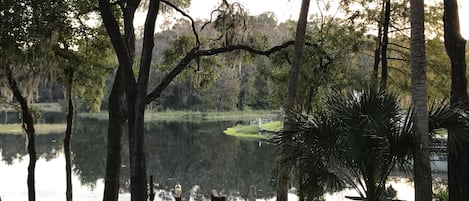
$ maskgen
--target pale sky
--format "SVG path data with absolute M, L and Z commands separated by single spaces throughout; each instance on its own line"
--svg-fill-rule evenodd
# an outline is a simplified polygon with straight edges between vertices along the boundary
M 246 8 L 251 15 L 258 15 L 265 12 L 269 11 L 273 11 L 276 15 L 279 20 L 283 21 L 288 19 L 291 17 L 294 19 L 298 19 L 299 9 L 301 5 L 301 0 L 236 0 L 239 2 Z M 220 0 L 192 0 L 191 5 L 189 12 L 194 16 L 201 18 L 209 18 L 211 11 L 219 5 Z
M 297 20 L 301 4 L 301 0 L 232 0 L 228 2 L 240 2 L 248 11 L 250 15 L 258 15 L 265 12 L 271 11 L 275 13 L 279 21 L 284 21 L 290 19 Z M 195 19 L 210 19 L 210 14 L 219 4 L 221 0 L 192 0 L 188 13 Z M 460 9 L 459 12 L 460 17 L 461 31 L 464 38 L 469 39 L 469 23 L 464 20 L 469 20 L 469 0 L 460 0 L 458 1 Z M 145 13 L 136 13 L 136 20 L 134 23 L 134 27 L 143 27 L 145 15 Z M 316 3 L 317 1 L 312 0 L 310 5 L 309 14 L 319 14 L 319 7 L 323 8 L 323 6 Z M 161 25 L 165 19 L 159 17 L 157 23 Z M 332 8 L 329 13 L 333 14 L 336 13 L 337 8 Z M 172 18 L 179 18 L 182 16 L 176 17 L 176 15 Z M 336 14 L 340 16 L 340 13 Z M 161 27 L 157 31 L 161 30 Z
M 273 11 L 277 15 L 278 20 L 283 21 L 288 19 L 292 19 L 297 20 L 301 4 L 301 0 L 234 0 L 239 2 L 247 8 L 248 12 L 252 15 L 257 15 L 269 11 Z M 219 4 L 220 0 L 192 0 L 190 10 L 189 8 L 189 13 L 196 18 L 210 18 L 210 12 Z M 469 23 L 464 20 L 469 20 L 469 0 L 459 0 L 458 2 L 460 7 L 459 15 L 460 15 L 461 28 L 462 36 L 469 40 Z M 314 0 L 312 0 L 310 4 L 309 14 L 313 14 L 319 12 L 318 6 Z
M 461 33 L 466 40 L 468 40 L 469 38 L 469 22 L 465 20 L 469 20 L 469 1 L 465 0 L 459 0 L 458 3 L 460 7 L 459 11 L 461 28 Z

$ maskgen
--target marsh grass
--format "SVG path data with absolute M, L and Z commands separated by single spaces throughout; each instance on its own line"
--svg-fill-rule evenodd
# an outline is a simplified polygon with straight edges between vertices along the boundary
M 59 133 L 63 133 L 65 132 L 66 124 L 35 124 L 36 135 L 37 134 L 46 134 Z M 22 128 L 21 124 L 0 124 L 0 134 L 12 134 L 16 135 L 23 134 L 24 132 Z
M 160 112 L 152 111 L 147 111 L 145 114 L 145 121 L 149 122 L 150 121 L 208 121 L 233 120 L 238 120 L 247 119 L 245 120 L 260 118 L 258 117 L 266 118 L 270 117 L 271 118 L 278 116 L 279 112 L 278 110 L 261 110 L 243 111 L 221 112 L 212 112 L 190 111 L 176 111 L 168 110 Z M 79 114 L 80 117 L 87 118 L 91 118 L 103 120 L 108 119 L 108 113 L 105 111 L 97 113 L 85 113 Z
M 271 137 L 268 135 L 263 135 L 259 133 L 259 127 L 256 125 L 236 125 L 236 126 L 228 128 L 223 132 L 227 135 L 243 138 L 258 139 L 268 139 Z M 279 121 L 274 121 L 267 123 L 263 124 L 260 128 L 266 131 L 276 132 L 281 130 L 283 126 L 283 123 Z
M 227 128 L 224 132 L 226 135 L 243 138 L 254 139 L 269 139 L 269 136 L 259 134 L 258 127 L 255 125 L 247 126 L 241 125 L 237 125 L 237 126 L 229 128 Z
M 279 121 L 272 121 L 261 125 L 261 129 L 263 129 L 267 131 L 277 132 L 280 131 L 283 127 L 283 122 Z

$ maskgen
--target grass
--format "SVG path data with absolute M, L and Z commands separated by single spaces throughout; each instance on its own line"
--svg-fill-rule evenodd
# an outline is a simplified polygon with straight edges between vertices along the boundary
M 267 135 L 263 135 L 259 134 L 259 129 L 257 125 L 236 125 L 235 127 L 231 127 L 226 129 L 224 132 L 227 136 L 228 135 L 236 137 L 254 139 L 267 139 L 271 138 Z M 283 126 L 283 123 L 279 121 L 271 121 L 273 122 L 266 123 L 262 125 L 261 124 L 261 129 L 268 131 L 276 132 L 281 130 Z
M 35 127 L 36 134 L 45 134 L 60 133 L 64 133 L 66 128 L 66 124 L 35 124 L 34 129 Z M 23 134 L 24 132 L 21 124 L 0 124 L 0 134 Z
M 227 128 L 224 132 L 226 135 L 243 138 L 252 139 L 267 139 L 270 138 L 266 135 L 260 135 L 258 131 L 258 127 L 255 125 L 250 126 L 240 125 L 236 125 L 235 127 Z
M 212 112 L 190 111 L 173 111 L 170 110 L 166 111 L 159 112 L 153 111 L 147 111 L 145 114 L 145 121 L 210 121 L 231 120 L 250 119 L 254 119 L 260 117 L 266 118 L 267 117 L 276 117 L 279 112 L 278 110 L 263 110 L 243 111 L 221 112 Z M 85 113 L 79 114 L 80 117 L 100 119 L 108 119 L 108 113 L 105 111 L 97 113 Z
M 283 127 L 283 122 L 279 121 L 272 121 L 261 125 L 261 129 L 263 129 L 267 131 L 277 132 L 280 131 Z

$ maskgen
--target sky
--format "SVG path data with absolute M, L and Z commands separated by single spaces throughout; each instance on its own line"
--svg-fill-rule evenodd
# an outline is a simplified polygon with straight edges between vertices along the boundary
M 297 20 L 301 4 L 301 0 L 236 0 L 246 7 L 248 11 L 251 15 L 257 15 L 269 11 L 273 11 L 276 15 L 279 21 L 284 21 L 290 19 Z M 202 18 L 209 19 L 211 11 L 219 4 L 220 0 L 192 0 L 191 5 L 189 9 L 189 13 L 196 18 Z M 469 39 L 469 23 L 464 20 L 469 20 L 469 0 L 459 0 L 458 3 L 459 3 L 460 11 L 459 11 L 461 26 L 462 24 L 461 31 L 464 38 Z M 310 14 L 318 13 L 319 11 L 316 1 L 312 0 L 311 3 L 309 13 Z

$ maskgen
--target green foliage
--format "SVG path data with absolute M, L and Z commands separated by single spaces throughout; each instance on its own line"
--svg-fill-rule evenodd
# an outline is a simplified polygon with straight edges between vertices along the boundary
M 19 86 L 23 96 L 31 103 L 36 96 L 40 77 L 50 77 L 58 63 L 53 47 L 59 43 L 61 36 L 70 32 L 71 28 L 70 11 L 71 3 L 67 1 L 61 1 L 53 2 L 40 0 L 36 1 L 23 0 L 17 1 L 8 1 L 0 1 L 0 65 L 7 66 L 12 69 L 15 79 Z M 6 85 L 5 80 L 0 83 Z
M 304 110 L 313 105 L 317 105 L 319 98 L 323 95 L 322 92 L 325 92 L 332 87 L 341 88 L 355 84 L 353 80 L 361 80 L 364 76 L 358 69 L 350 67 L 349 63 L 353 56 L 357 51 L 362 38 L 363 30 L 345 20 L 335 19 L 328 17 L 320 17 L 316 16 L 308 26 L 306 40 L 311 44 L 305 46 L 300 70 L 300 74 L 298 90 L 298 100 L 301 100 L 298 106 Z M 285 97 L 285 93 L 288 81 L 289 70 L 290 66 L 289 59 L 292 53 L 292 48 L 288 48 L 277 53 L 271 57 L 271 64 L 264 64 L 261 68 L 261 74 L 274 83 L 269 98 L 271 104 L 277 106 L 283 105 Z
M 290 130 L 283 131 L 279 141 L 280 145 L 286 147 L 284 154 L 285 160 L 294 163 L 300 171 L 308 175 L 305 179 L 324 192 L 330 185 L 322 180 L 325 176 L 332 185 L 331 190 L 339 188 L 344 184 L 356 190 L 361 196 L 373 200 L 382 198 L 385 194 L 385 186 L 388 175 L 396 166 L 403 170 L 409 170 L 409 159 L 413 156 L 414 144 L 414 126 L 413 122 L 414 114 L 410 108 L 405 112 L 396 94 L 380 91 L 372 87 L 356 89 L 357 90 L 335 91 L 325 100 L 325 107 L 311 116 L 301 115 L 296 116 L 296 125 Z M 461 140 L 466 140 L 464 126 L 468 121 L 466 112 L 451 109 L 447 103 L 442 102 L 433 104 L 429 111 L 429 129 L 432 133 L 442 128 L 450 128 L 456 130 Z
M 272 121 L 261 125 L 260 128 L 264 130 L 275 132 L 280 132 L 283 127 L 283 122 L 277 121 Z
M 107 37 L 105 37 L 103 28 L 92 28 L 85 25 L 84 20 L 88 19 L 91 8 L 95 3 L 80 1 L 34 1 L 23 0 L 19 1 L 1 1 L 1 21 L 0 52 L 2 59 L 2 65 L 10 65 L 13 69 L 16 78 L 19 83 L 24 95 L 31 99 L 36 97 L 38 85 L 43 79 L 47 83 L 56 80 L 64 86 L 68 85 L 68 73 L 72 68 L 75 74 L 74 81 L 75 95 L 79 95 L 90 110 L 97 111 L 102 98 L 105 74 L 109 72 L 110 66 L 115 64 Z
M 432 196 L 434 201 L 449 201 L 449 197 L 448 188 L 447 184 L 437 183 L 433 189 L 433 196 Z
M 71 63 L 68 65 L 72 65 L 74 72 L 74 83 L 73 88 L 75 95 L 79 97 L 88 110 L 95 112 L 99 111 L 104 94 L 104 86 L 106 77 L 111 70 L 118 64 L 109 41 L 103 32 L 97 32 L 93 39 L 89 39 L 80 41 L 80 45 L 77 54 L 79 55 L 80 59 L 79 63 Z
M 269 92 L 269 86 L 266 81 L 259 77 L 255 66 L 249 64 L 249 63 L 261 61 L 261 59 L 256 59 L 255 55 L 247 54 L 240 51 L 220 55 L 200 58 L 191 62 L 176 80 L 175 85 L 171 86 L 166 90 L 161 99 L 162 105 L 174 109 L 183 108 L 181 109 L 209 110 L 221 110 L 225 111 L 239 109 L 268 109 L 270 107 L 267 101 L 267 95 Z M 181 21 L 170 30 L 178 37 L 171 38 L 168 47 L 164 48 L 162 54 L 163 56 L 161 64 L 155 66 L 161 71 L 170 71 L 191 49 L 196 48 L 195 39 L 190 30 L 179 29 L 184 26 L 188 25 L 186 21 Z M 204 35 L 200 38 L 201 44 L 201 49 L 206 49 L 215 47 L 219 47 L 220 38 L 218 34 L 223 34 L 223 30 L 219 30 L 216 26 L 222 19 L 218 18 L 214 25 L 210 24 L 204 26 Z M 261 33 L 256 32 L 251 34 L 241 41 L 237 41 L 236 44 L 246 44 L 258 49 L 265 49 L 269 39 Z M 231 7 L 227 10 L 220 10 L 220 15 L 229 15 L 228 12 L 239 12 L 230 9 L 239 9 L 235 6 L 237 8 Z M 262 23 L 254 20 L 253 24 L 246 22 L 247 24 L 242 26 L 256 27 L 256 23 Z M 227 23 L 236 23 L 225 19 Z M 162 32 L 161 39 L 166 38 Z M 181 90 L 186 90 L 186 93 L 182 93 Z M 188 105 L 189 102 L 193 104 Z

